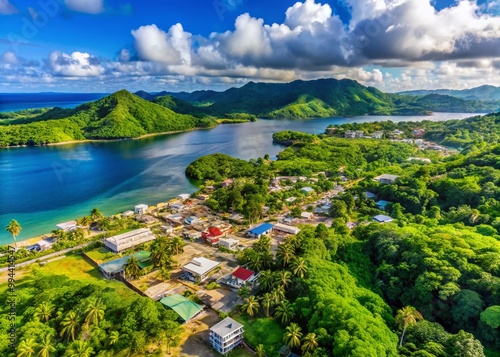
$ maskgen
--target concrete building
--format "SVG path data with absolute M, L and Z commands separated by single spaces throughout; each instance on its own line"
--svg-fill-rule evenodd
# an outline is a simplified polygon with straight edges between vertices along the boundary
M 77 229 L 77 222 L 75 221 L 69 221 L 67 222 L 61 223 L 56 225 L 58 228 L 66 232 L 72 231 Z
M 129 217 L 134 215 L 134 211 L 130 210 L 128 210 L 122 213 L 122 217 Z
M 179 194 L 177 197 L 177 199 L 184 201 L 190 198 L 191 198 L 191 194 Z
M 144 243 L 155 239 L 155 236 L 149 228 L 142 228 L 111 237 L 105 239 L 105 246 L 109 249 L 116 253 Z
M 220 353 L 225 355 L 236 347 L 242 342 L 243 338 L 243 325 L 229 317 L 228 317 L 210 328 L 209 336 L 209 340 L 214 349 Z
M 273 225 L 269 223 L 265 223 L 253 228 L 247 232 L 247 236 L 251 237 L 252 238 L 259 238 L 263 235 L 269 235 L 273 229 Z
M 373 219 L 374 220 L 379 223 L 388 223 L 393 221 L 394 220 L 390 217 L 385 215 L 376 215 L 378 216 L 374 216 Z
M 181 267 L 181 269 L 186 273 L 188 280 L 197 281 L 204 281 L 208 277 L 209 273 L 213 271 L 215 268 L 221 264 L 221 262 L 215 261 L 202 257 L 194 258 L 191 262 Z
M 233 251 L 237 250 L 237 246 L 239 243 L 239 241 L 235 239 L 229 238 L 220 238 L 218 242 L 218 245 L 225 248 Z
M 148 210 L 148 205 L 144 204 L 139 204 L 134 207 L 134 210 L 135 214 L 140 215 L 146 214 Z
M 347 138 L 363 138 L 365 133 L 361 130 L 355 131 L 351 130 L 347 130 L 344 135 L 346 139 Z
M 313 218 L 314 214 L 315 213 L 309 212 L 305 211 L 307 212 L 302 212 L 301 214 L 301 218 L 308 219 L 308 220 Z
M 290 234 L 296 234 L 300 232 L 300 228 L 283 224 L 279 223 L 276 223 L 273 228 L 274 230 Z
M 372 138 L 377 139 L 382 139 L 384 135 L 384 132 L 382 131 L 377 131 L 372 134 Z
M 394 184 L 397 178 L 399 178 L 399 176 L 398 175 L 388 174 L 384 174 L 374 178 L 374 180 L 380 183 L 387 184 Z

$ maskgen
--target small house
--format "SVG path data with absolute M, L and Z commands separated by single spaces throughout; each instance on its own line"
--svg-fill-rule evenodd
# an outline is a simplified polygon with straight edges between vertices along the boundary
M 251 270 L 246 269 L 242 267 L 238 267 L 231 275 L 230 282 L 230 284 L 237 287 L 241 287 L 247 283 L 252 283 L 255 279 L 256 278 L 255 273 Z
M 218 227 L 210 226 L 207 231 L 203 231 L 201 234 L 203 241 L 209 244 L 214 245 L 218 243 L 220 238 L 225 234 Z
M 377 139 L 382 139 L 384 135 L 384 132 L 382 131 L 376 131 L 372 134 L 372 138 Z
M 233 251 L 237 250 L 237 246 L 239 243 L 239 241 L 235 239 L 229 238 L 220 238 L 218 242 L 219 247 L 222 247 Z
M 365 192 L 365 197 L 368 199 L 374 199 L 376 198 L 376 194 L 371 192 L 367 192 L 369 191 Z
M 165 234 L 168 235 L 172 235 L 173 233 L 173 227 L 170 225 L 163 225 L 160 227 L 160 231 Z
M 385 210 L 387 205 L 391 203 L 393 203 L 388 201 L 382 200 L 380 200 L 375 203 L 375 204 L 377 208 L 381 210 Z
M 313 218 L 314 214 L 311 212 L 302 212 L 301 214 L 301 218 L 307 219 L 309 220 Z
M 180 319 L 184 322 L 186 322 L 200 315 L 203 311 L 202 307 L 194 302 L 183 296 L 179 294 L 175 294 L 162 298 L 160 301 L 164 306 L 169 308 L 176 312 Z
M 77 222 L 73 220 L 74 221 L 70 221 L 62 223 L 56 225 L 59 229 L 64 231 L 67 232 L 75 230 L 78 228 L 77 223 Z
M 210 328 L 209 336 L 209 340 L 213 348 L 220 353 L 225 355 L 239 345 L 240 345 L 243 340 L 243 325 L 229 317 L 228 317 Z
M 288 203 L 294 203 L 292 202 L 296 201 L 297 198 L 295 197 L 290 197 L 284 200 Z
M 125 217 L 130 217 L 134 215 L 134 211 L 130 210 L 128 210 L 122 213 L 122 217 L 127 218 Z
M 394 184 L 399 177 L 398 175 L 388 174 L 382 174 L 382 175 L 375 177 L 374 180 L 380 183 L 385 184 Z
M 259 238 L 263 235 L 269 235 L 273 229 L 273 225 L 269 223 L 265 223 L 253 228 L 247 232 L 247 236 L 254 238 Z
M 379 223 L 388 223 L 393 221 L 394 220 L 390 217 L 385 215 L 378 215 L 373 217 L 373 220 Z
M 293 234 L 297 234 L 300 232 L 300 228 L 279 223 L 276 223 L 273 228 L 275 231 L 279 231 L 284 233 Z
M 204 281 L 209 275 L 213 271 L 221 264 L 221 262 L 215 261 L 202 257 L 193 258 L 191 262 L 181 267 L 182 271 L 184 271 L 188 280 L 195 281 Z
M 231 179 L 227 179 L 222 182 L 222 187 L 229 187 L 233 182 L 233 180 Z
M 306 195 L 310 195 L 314 193 L 314 189 L 310 187 L 303 187 L 302 189 L 301 187 L 301 192 L 305 193 Z
M 134 210 L 135 214 L 140 215 L 146 214 L 148 210 L 148 205 L 144 204 L 139 204 L 134 207 Z
M 191 198 L 191 194 L 180 194 L 177 196 L 177 200 L 178 199 L 182 201 L 189 200 L 187 199 Z

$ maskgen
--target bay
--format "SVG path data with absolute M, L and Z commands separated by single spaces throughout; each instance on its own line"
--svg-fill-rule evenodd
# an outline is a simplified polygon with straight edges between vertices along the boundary
M 96 206 L 107 215 L 125 211 L 140 203 L 151 205 L 169 200 L 181 193 L 191 193 L 197 190 L 196 183 L 186 178 L 184 171 L 188 164 L 201 156 L 218 152 L 244 159 L 263 157 L 266 153 L 274 158 L 284 147 L 272 143 L 272 133 L 284 130 L 293 130 L 319 134 L 330 124 L 338 125 L 351 122 L 394 121 L 408 121 L 461 119 L 476 115 L 467 113 L 436 113 L 432 116 L 368 116 L 344 118 L 340 117 L 305 120 L 261 120 L 251 123 L 220 125 L 216 128 L 149 137 L 137 140 L 106 142 L 78 143 L 55 146 L 0 149 L 0 245 L 9 243 L 13 240 L 5 228 L 11 219 L 17 219 L 23 228 L 18 241 L 49 232 L 56 228 L 56 224 L 86 215 Z

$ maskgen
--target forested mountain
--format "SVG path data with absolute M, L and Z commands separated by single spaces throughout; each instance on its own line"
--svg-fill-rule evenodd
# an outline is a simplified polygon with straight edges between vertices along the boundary
M 319 79 L 320 80 L 304 81 L 300 80 L 288 83 L 258 83 L 250 82 L 240 88 L 231 88 L 223 92 L 205 91 L 170 93 L 168 94 L 197 106 L 207 113 L 217 116 L 228 116 L 232 113 L 247 113 L 266 118 L 301 118 L 326 117 L 340 115 L 397 115 L 426 114 L 431 111 L 466 112 L 489 112 L 499 110 L 500 102 L 467 101 L 444 95 L 428 95 L 420 97 L 384 93 L 373 87 L 366 87 L 353 80 Z
M 400 94 L 405 94 L 422 96 L 423 95 L 433 94 L 446 95 L 467 100 L 484 100 L 489 101 L 500 100 L 500 87 L 496 87 L 491 85 L 485 85 L 469 89 L 459 90 L 440 89 L 434 90 L 416 90 L 400 92 Z
M 150 102 L 130 93 L 124 89 L 99 100 L 83 104 L 72 110 L 66 110 L 57 108 L 34 115 L 30 115 L 0 122 L 0 146 L 21 145 L 35 145 L 85 139 L 110 139 L 133 138 L 146 134 L 185 130 L 200 127 L 209 127 L 216 124 L 214 120 L 176 112 L 164 106 Z

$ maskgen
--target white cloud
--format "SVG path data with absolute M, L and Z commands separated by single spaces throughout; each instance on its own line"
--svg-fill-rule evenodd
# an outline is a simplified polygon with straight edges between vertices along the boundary
M 47 66 L 52 74 L 56 76 L 75 77 L 89 77 L 98 76 L 104 73 L 105 69 L 97 58 L 87 53 L 75 52 L 68 54 L 58 51 L 54 51 L 49 56 L 47 62 Z
M 64 0 L 68 8 L 74 11 L 91 14 L 97 14 L 101 13 L 105 11 L 103 0 Z
M 0 15 L 8 15 L 18 13 L 18 11 L 16 7 L 9 2 L 9 0 L 0 0 Z
M 285 24 L 289 26 L 291 29 L 295 29 L 296 27 L 303 26 L 308 27 L 315 23 L 315 22 L 324 23 L 331 17 L 332 11 L 331 7 L 327 4 L 323 5 L 315 3 L 315 0 L 306 0 L 304 3 L 298 2 L 291 7 L 287 9 L 286 14 Z

